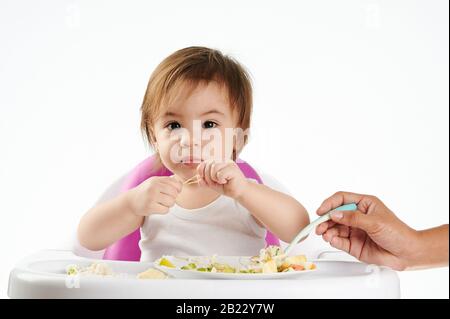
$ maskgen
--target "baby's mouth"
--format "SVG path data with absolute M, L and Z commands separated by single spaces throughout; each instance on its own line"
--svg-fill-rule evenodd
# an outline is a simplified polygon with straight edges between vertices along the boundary
M 192 157 L 188 156 L 190 157 L 185 157 L 181 159 L 179 163 L 183 165 L 190 166 L 196 166 L 202 162 L 202 160 L 198 158 Z

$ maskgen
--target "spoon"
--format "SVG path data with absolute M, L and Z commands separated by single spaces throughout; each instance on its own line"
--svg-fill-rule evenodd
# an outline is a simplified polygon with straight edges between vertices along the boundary
M 302 229 L 292 241 L 289 245 L 285 250 L 285 254 L 288 255 L 289 253 L 297 243 L 303 239 L 313 230 L 320 224 L 331 219 L 331 213 L 335 211 L 353 211 L 357 209 L 357 205 L 355 203 L 351 203 L 349 204 L 343 205 L 336 208 L 321 216 Z

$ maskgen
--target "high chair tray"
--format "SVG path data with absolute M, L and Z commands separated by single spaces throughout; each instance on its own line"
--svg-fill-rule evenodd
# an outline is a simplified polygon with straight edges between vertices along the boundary
M 111 277 L 91 276 L 66 276 L 65 267 L 70 264 L 87 265 L 97 260 L 77 256 L 70 251 L 58 250 L 45 250 L 30 256 L 19 262 L 10 274 L 8 292 L 9 298 L 197 298 L 246 298 L 259 299 L 282 298 L 400 298 L 399 280 L 396 272 L 387 268 L 350 261 L 329 260 L 323 259 L 316 260 L 317 271 L 292 279 L 260 280 L 224 280 L 202 279 L 175 279 L 171 278 L 163 280 L 137 279 L 135 275 L 153 266 L 151 262 L 129 262 L 104 260 L 115 272 L 121 275 Z

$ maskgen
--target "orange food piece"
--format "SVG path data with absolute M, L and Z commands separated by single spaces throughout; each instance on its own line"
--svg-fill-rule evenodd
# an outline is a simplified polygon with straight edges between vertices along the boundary
M 300 265 L 291 265 L 291 266 L 294 270 L 299 271 L 305 270 L 304 266 Z

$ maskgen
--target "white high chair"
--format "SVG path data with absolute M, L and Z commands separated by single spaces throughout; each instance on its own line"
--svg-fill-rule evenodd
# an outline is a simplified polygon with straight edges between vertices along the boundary
M 62 250 L 43 250 L 20 261 L 10 274 L 8 293 L 9 298 L 225 298 L 252 298 L 256 299 L 289 298 L 400 298 L 399 278 L 395 271 L 387 268 L 360 263 L 351 256 L 328 247 L 317 235 L 311 235 L 294 250 L 293 254 L 305 254 L 308 259 L 314 259 L 318 270 L 298 279 L 266 280 L 221 280 L 187 279 L 148 280 L 136 279 L 135 275 L 151 267 L 151 263 L 145 262 L 117 261 L 103 260 L 118 273 L 133 274 L 127 277 L 120 276 L 109 278 L 91 277 L 76 278 L 65 275 L 65 267 L 70 264 L 86 265 L 103 258 L 104 251 L 91 251 L 81 246 L 74 235 L 73 247 Z M 118 195 L 127 173 L 110 185 L 97 202 L 105 201 Z M 280 185 L 277 181 L 266 175 L 261 175 L 267 184 Z M 287 244 L 280 242 L 283 248 Z

